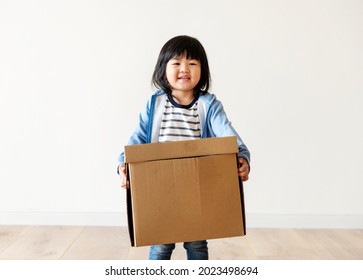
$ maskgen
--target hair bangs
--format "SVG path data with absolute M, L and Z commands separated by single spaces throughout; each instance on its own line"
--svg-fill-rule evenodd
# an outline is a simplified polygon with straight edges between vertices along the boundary
M 203 56 L 203 51 L 200 50 L 200 46 L 191 40 L 184 40 L 186 41 L 177 42 L 170 50 L 171 52 L 169 58 L 168 56 L 168 60 L 175 58 L 179 58 L 184 57 L 188 59 L 191 59 L 202 60 Z

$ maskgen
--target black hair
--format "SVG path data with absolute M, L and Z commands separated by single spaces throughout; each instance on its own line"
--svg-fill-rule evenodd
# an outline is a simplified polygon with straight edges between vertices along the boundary
M 199 81 L 194 90 L 195 95 L 196 93 L 203 94 L 207 92 L 211 83 L 210 73 L 209 68 L 207 56 L 205 51 L 201 43 L 195 38 L 185 35 L 181 35 L 183 36 L 178 36 L 171 39 L 165 43 L 160 52 L 152 77 L 152 82 L 156 88 L 162 89 L 167 93 L 171 93 L 171 89 L 169 84 L 166 78 L 166 66 L 169 60 L 175 58 L 185 55 L 187 59 L 195 59 L 199 61 L 201 66 L 201 76 Z

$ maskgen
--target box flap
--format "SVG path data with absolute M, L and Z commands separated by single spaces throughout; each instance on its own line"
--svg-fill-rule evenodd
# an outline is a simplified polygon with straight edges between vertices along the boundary
M 125 161 L 130 163 L 133 162 L 142 162 L 174 158 L 184 158 L 208 155 L 213 155 L 234 153 L 238 153 L 237 136 L 231 136 L 229 137 L 211 138 L 207 138 L 192 140 L 169 142 L 155 143 L 125 146 Z

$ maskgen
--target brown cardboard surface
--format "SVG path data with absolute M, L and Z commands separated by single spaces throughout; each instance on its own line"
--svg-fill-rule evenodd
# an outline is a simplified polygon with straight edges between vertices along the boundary
M 169 143 L 159 143 L 134 146 L 130 154 L 130 149 L 125 149 L 130 187 L 127 194 L 130 237 L 132 246 L 142 246 L 156 244 L 162 244 L 245 235 L 243 204 L 243 192 L 237 172 L 237 164 L 236 153 L 237 145 L 235 137 L 227 137 L 223 138 L 215 138 L 211 141 L 203 141 L 211 139 L 171 142 L 178 145 L 168 145 Z M 142 162 L 141 153 L 137 150 L 137 160 L 131 156 L 140 146 L 147 160 Z M 157 150 L 162 150 L 162 160 L 158 155 Z M 148 148 L 153 156 L 157 160 L 153 160 L 149 153 Z M 196 150 L 197 156 L 192 156 Z M 136 161 L 131 163 L 130 158 Z

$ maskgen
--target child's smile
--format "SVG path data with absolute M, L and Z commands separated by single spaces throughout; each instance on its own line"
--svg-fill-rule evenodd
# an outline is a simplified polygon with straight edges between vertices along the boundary
M 190 79 L 190 75 L 188 74 L 186 75 L 182 75 L 179 77 L 178 78 L 179 80 L 184 81 L 189 81 Z

